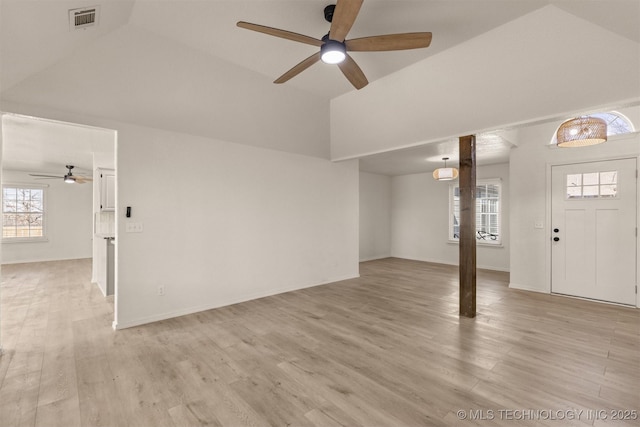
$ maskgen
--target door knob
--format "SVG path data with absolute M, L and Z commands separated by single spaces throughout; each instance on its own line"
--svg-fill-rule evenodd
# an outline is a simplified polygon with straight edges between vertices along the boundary
M 556 242 L 560 240 L 560 238 L 559 237 L 555 237 L 552 239 Z

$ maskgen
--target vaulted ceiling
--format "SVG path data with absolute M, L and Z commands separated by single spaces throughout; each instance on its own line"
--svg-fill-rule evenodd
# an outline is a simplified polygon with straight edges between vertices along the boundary
M 171 48 L 189 50 L 205 58 L 218 58 L 263 75 L 267 79 L 273 80 L 294 65 L 316 51 L 315 47 L 247 31 L 236 27 L 236 22 L 242 20 L 284 29 L 318 38 L 327 33 L 330 24 L 323 18 L 323 8 L 331 2 L 327 0 L 287 1 L 232 1 L 174 0 L 170 1 L 100 0 L 43 1 L 1 0 L 2 45 L 1 88 L 5 91 L 40 72 L 55 71 L 55 66 L 81 55 L 86 63 L 100 61 L 101 46 L 113 44 L 116 48 L 118 38 L 125 37 L 127 46 L 140 47 L 139 53 L 143 58 L 147 37 L 167 49 L 165 69 L 156 70 L 161 77 L 172 71 Z M 443 51 L 532 11 L 550 4 L 632 40 L 640 43 L 639 4 L 636 0 L 498 0 L 414 1 L 366 0 L 348 38 L 403 32 L 429 31 L 434 34 L 430 48 L 406 51 L 373 53 L 357 52 L 352 53 L 371 82 L 411 64 Z M 329 99 L 353 89 L 335 66 L 319 64 L 287 83 L 322 98 Z M 68 9 L 100 5 L 98 26 L 73 32 L 69 27 Z M 90 86 L 90 82 L 78 82 L 79 86 Z
M 248 115 L 250 120 L 269 107 L 274 96 L 279 98 L 283 116 L 301 108 L 318 117 L 317 134 L 328 140 L 329 100 L 355 90 L 335 66 L 318 63 L 283 85 L 275 85 L 271 82 L 294 65 L 316 51 L 315 47 L 237 28 L 236 22 L 241 20 L 284 29 L 318 38 L 329 30 L 322 13 L 329 0 L 282 1 L 142 0 L 0 0 L 0 94 L 1 100 L 83 112 L 90 115 L 239 142 L 257 138 L 255 134 L 246 132 L 243 120 L 228 118 Z M 640 44 L 640 3 L 636 0 L 428 0 L 422 1 L 366 0 L 348 38 L 401 32 L 428 31 L 434 33 L 430 48 L 397 52 L 351 53 L 371 83 L 397 71 L 451 49 L 493 29 L 549 5 L 624 38 Z M 70 30 L 68 10 L 96 5 L 100 7 L 98 25 L 84 30 Z M 281 140 L 278 128 L 265 126 L 258 131 Z M 301 153 L 327 157 L 326 152 Z

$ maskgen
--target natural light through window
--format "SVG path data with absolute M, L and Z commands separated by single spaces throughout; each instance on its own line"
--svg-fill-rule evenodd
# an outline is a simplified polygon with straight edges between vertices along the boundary
M 499 179 L 492 179 L 490 180 L 478 180 L 476 184 L 476 238 L 479 244 L 501 245 L 501 183 Z M 459 241 L 460 226 L 459 222 L 460 214 L 460 194 L 458 185 L 452 185 L 450 188 L 450 201 L 449 208 L 450 214 L 449 241 Z
M 612 198 L 617 196 L 617 183 L 618 171 L 606 171 L 604 172 L 594 172 L 586 173 L 568 174 L 566 178 L 566 195 L 567 199 L 602 198 Z
M 45 213 L 44 198 L 45 193 L 43 188 L 16 186 L 3 186 L 3 232 L 2 236 L 3 240 L 23 240 L 44 239 L 44 217 Z

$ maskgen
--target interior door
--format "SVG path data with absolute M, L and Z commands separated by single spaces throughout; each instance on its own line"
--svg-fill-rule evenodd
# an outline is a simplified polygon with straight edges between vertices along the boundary
M 636 209 L 636 158 L 627 159 L 552 166 L 552 280 L 551 291 L 556 293 L 630 305 L 636 305 L 636 220 L 637 216 Z

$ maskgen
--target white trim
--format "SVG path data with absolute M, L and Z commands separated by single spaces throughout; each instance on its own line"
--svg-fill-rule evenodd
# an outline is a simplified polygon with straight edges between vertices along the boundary
M 389 254 L 385 254 L 387 255 L 378 255 L 361 259 L 360 258 L 359 262 L 365 262 L 383 259 L 393 257 Z
M 551 204 L 552 196 L 552 184 L 551 180 L 552 168 L 556 166 L 574 165 L 578 164 L 631 159 L 636 159 L 636 172 L 640 166 L 640 156 L 631 154 L 612 157 L 589 156 L 574 162 L 568 162 L 565 160 L 560 160 L 556 162 L 546 162 L 546 180 L 545 209 L 545 218 L 546 224 L 549 224 L 546 231 L 548 235 L 545 246 L 545 277 L 546 281 L 545 285 L 546 289 L 544 292 L 554 295 L 565 296 L 561 294 L 555 294 L 551 292 L 552 281 L 551 276 L 552 253 L 551 246 L 551 228 L 552 208 Z M 640 227 L 638 216 L 640 215 L 640 183 L 636 175 L 636 187 L 637 191 L 636 198 L 636 227 Z M 638 258 L 639 253 L 638 246 L 638 237 L 636 237 L 636 286 L 640 288 L 638 281 L 640 277 L 640 261 Z M 640 308 L 640 293 L 636 293 L 636 308 Z M 631 134 L 621 134 L 621 136 L 627 137 Z M 627 304 L 626 307 L 634 307 Z
M 552 293 L 549 294 L 553 297 L 562 297 L 574 299 L 591 302 L 612 305 L 629 308 L 636 308 L 631 304 L 626 304 L 609 301 L 596 299 L 577 296 L 566 294 L 556 293 Z
M 501 244 L 496 244 L 486 243 L 481 240 L 476 239 L 476 246 L 477 246 L 500 249 L 505 247 L 504 244 L 500 243 Z M 447 241 L 447 244 L 454 245 L 459 245 L 459 240 L 451 240 L 451 239 Z
M 409 257 L 398 255 L 391 255 L 390 258 L 395 258 L 413 261 L 425 262 L 430 263 L 446 265 L 458 267 L 459 266 L 459 262 L 454 263 L 448 260 L 443 260 L 431 259 L 423 258 Z M 476 267 L 477 270 L 487 270 L 505 272 L 509 273 L 511 271 L 507 268 L 484 265 L 477 264 Z
M 543 289 L 530 287 L 523 285 L 511 282 L 509 284 L 509 288 L 512 289 L 525 291 L 532 292 L 540 293 L 544 294 L 551 295 L 550 292 L 547 291 Z
M 338 277 L 328 281 L 308 285 L 300 287 L 299 286 L 285 287 L 279 289 L 262 292 L 258 292 L 251 294 L 219 301 L 218 302 L 167 312 L 141 318 L 135 319 L 125 322 L 114 321 L 112 324 L 113 330 L 119 330 L 172 318 L 209 310 L 249 301 L 257 299 L 294 291 L 328 284 L 358 278 L 359 274 L 354 275 L 347 275 L 342 277 Z
M 45 236 L 37 236 L 35 237 L 18 237 L 12 238 L 8 237 L 6 238 L 4 237 L 0 238 L 0 244 L 8 244 L 31 243 L 45 243 L 50 240 Z
M 0 243 L 4 244 L 5 243 L 39 243 L 48 242 L 48 215 L 47 210 L 48 200 L 47 189 L 50 188 L 48 184 L 27 183 L 21 182 L 2 182 L 2 187 L 3 191 L 0 195 L 0 199 L 2 200 L 2 218 L 4 219 L 4 188 L 29 189 L 42 190 L 42 215 L 43 219 L 42 224 L 42 236 L 24 237 L 4 237 L 0 233 Z
M 89 259 L 91 258 L 83 257 L 79 258 L 75 257 L 69 257 L 67 258 L 56 258 L 34 259 L 22 259 L 18 261 L 2 261 L 1 265 L 24 264 L 29 263 L 52 262 L 59 261 L 80 260 Z

